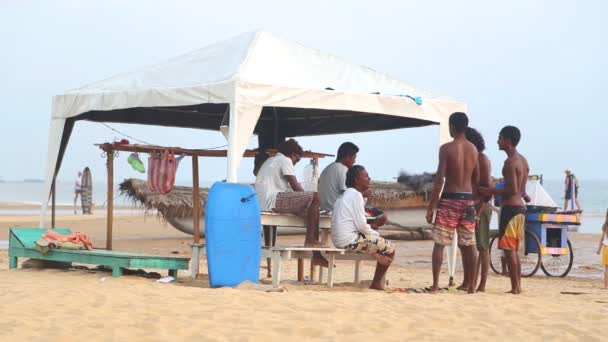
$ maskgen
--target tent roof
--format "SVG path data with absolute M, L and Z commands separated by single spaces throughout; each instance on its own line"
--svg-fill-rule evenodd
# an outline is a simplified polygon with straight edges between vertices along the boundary
M 304 89 L 323 89 L 330 87 L 339 91 L 370 94 L 376 92 L 387 95 L 409 95 L 430 98 L 431 95 L 397 79 L 391 78 L 372 69 L 347 62 L 332 55 L 279 38 L 265 31 L 257 31 L 243 34 L 173 58 L 163 62 L 127 72 L 68 91 L 65 95 L 77 95 L 158 89 L 185 88 L 229 82 L 237 79 L 253 83 Z

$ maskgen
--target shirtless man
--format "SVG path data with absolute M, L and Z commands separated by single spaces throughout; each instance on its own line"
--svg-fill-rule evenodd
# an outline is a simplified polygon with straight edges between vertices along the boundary
M 475 228 L 476 214 L 473 196 L 476 191 L 479 180 L 478 159 L 478 153 L 476 147 L 466 139 L 465 132 L 468 126 L 468 118 L 465 113 L 456 112 L 449 117 L 449 128 L 453 141 L 442 145 L 439 152 L 439 161 L 432 198 L 427 210 L 426 219 L 430 225 L 433 221 L 434 210 L 437 209 L 433 231 L 434 246 L 432 256 L 433 284 L 431 288 L 432 293 L 439 291 L 439 275 L 443 259 L 444 246 L 450 245 L 454 235 L 454 231 L 458 230 L 458 245 L 462 248 L 465 265 L 465 276 L 468 280 L 468 293 L 474 293 L 475 289 L 474 279 L 476 263 L 475 242 Z
M 507 155 L 502 171 L 505 183 L 504 188 L 500 189 L 481 188 L 479 191 L 482 196 L 500 195 L 502 198 L 501 211 L 499 223 L 499 240 L 498 247 L 505 251 L 509 274 L 511 279 L 511 289 L 508 293 L 521 294 L 521 271 L 518 251 L 521 246 L 525 231 L 525 209 L 524 202 L 526 184 L 529 172 L 528 162 L 516 149 L 521 137 L 519 129 L 513 126 L 505 126 L 500 132 L 498 142 L 499 149 L 505 151 Z
M 481 196 L 476 199 L 476 204 L 477 220 L 475 234 L 477 250 L 479 254 L 477 266 L 475 270 L 475 277 L 476 283 L 481 272 L 481 277 L 476 291 L 481 292 L 485 292 L 485 288 L 489 266 L 490 224 L 492 213 L 492 205 L 490 204 L 491 196 Z M 474 144 L 478 152 L 478 164 L 480 177 L 479 180 L 479 188 L 493 188 L 493 183 L 491 175 L 491 163 L 488 157 L 484 152 L 486 147 L 483 136 L 476 129 L 468 127 L 465 135 L 467 140 Z M 461 290 L 467 290 L 469 285 L 465 276 L 463 283 L 459 288 Z M 463 257 L 463 266 L 466 261 Z

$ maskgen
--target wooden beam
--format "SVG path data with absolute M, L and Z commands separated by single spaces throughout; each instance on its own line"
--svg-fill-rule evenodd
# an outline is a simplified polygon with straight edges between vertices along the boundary
M 106 248 L 108 250 L 112 250 L 112 243 L 113 209 L 113 163 L 114 155 L 113 151 L 109 151 L 111 152 L 106 152 L 107 158 L 107 225 Z
M 200 208 L 199 185 L 198 158 L 199 157 L 193 155 L 192 159 L 193 191 L 193 223 L 194 239 L 194 243 L 196 244 L 200 243 Z
M 134 144 L 136 145 L 111 143 L 104 143 L 102 144 L 94 144 L 107 153 L 112 153 L 115 151 L 150 153 L 167 149 L 171 149 L 174 154 L 190 156 L 209 157 L 227 157 L 227 150 L 215 150 L 193 149 L 186 149 L 178 147 L 168 147 L 149 145 L 142 145 Z M 334 155 L 308 151 L 304 151 L 303 158 L 316 158 L 333 157 Z M 257 153 L 257 150 L 246 150 L 243 155 L 245 157 L 255 157 Z M 272 156 L 278 152 L 274 149 L 268 149 L 267 152 Z
M 52 185 L 51 190 L 52 201 L 51 204 L 51 227 L 53 230 L 56 226 L 55 225 L 56 205 L 56 177 L 53 177 Z

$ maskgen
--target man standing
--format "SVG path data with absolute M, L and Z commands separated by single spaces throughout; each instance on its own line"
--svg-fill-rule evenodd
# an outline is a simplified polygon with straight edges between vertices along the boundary
M 79 196 L 82 197 L 82 172 L 78 170 L 77 178 L 75 179 L 74 190 L 75 195 L 74 200 L 74 213 L 76 216 L 77 212 L 77 200 Z
M 479 254 L 477 267 L 475 273 L 475 281 L 479 278 L 481 272 L 481 277 L 476 291 L 481 292 L 485 292 L 485 288 L 489 266 L 490 224 L 492 213 L 492 205 L 490 204 L 491 196 L 482 196 L 476 201 L 477 219 L 475 234 L 477 250 Z M 468 128 L 465 135 L 467 139 L 476 147 L 478 152 L 479 182 L 479 188 L 493 188 L 493 183 L 491 175 L 491 163 L 485 152 L 485 142 L 482 135 L 478 131 L 473 128 Z M 468 284 L 463 283 L 462 288 L 468 288 Z
M 522 244 L 525 232 L 525 209 L 523 198 L 527 196 L 525 190 L 529 172 L 528 162 L 516 149 L 521 137 L 519 129 L 513 126 L 505 126 L 500 132 L 498 141 L 499 149 L 505 151 L 507 155 L 502 171 L 504 179 L 504 189 L 492 189 L 484 188 L 479 190 L 482 196 L 500 195 L 502 199 L 499 227 L 499 240 L 498 247 L 505 251 L 509 274 L 511 279 L 511 294 L 521 294 L 521 271 L 518 251 Z
M 578 195 L 579 185 L 577 177 L 573 174 L 571 169 L 567 168 L 565 171 L 566 176 L 565 179 L 565 187 L 564 191 L 565 195 L 564 210 L 567 210 L 568 206 L 568 202 L 572 201 L 574 198 L 574 203 L 576 204 L 577 210 L 581 210 L 580 204 L 578 199 Z M 571 209 L 574 210 L 574 206 L 572 204 Z
M 457 112 L 451 115 L 449 119 L 449 129 L 454 141 L 441 145 L 439 153 L 439 161 L 433 193 L 427 210 L 426 219 L 430 225 L 433 221 L 433 216 L 436 206 L 437 210 L 433 232 L 434 245 L 432 257 L 433 281 L 431 292 L 438 292 L 439 275 L 443 259 L 444 246 L 450 245 L 454 236 L 454 232 L 458 231 L 458 244 L 463 253 L 464 271 L 468 287 L 468 293 L 474 293 L 475 289 L 474 278 L 475 274 L 474 270 L 477 264 L 475 252 L 475 231 L 476 213 L 473 195 L 479 181 L 478 158 L 478 152 L 475 146 L 465 138 L 465 132 L 468 126 L 468 118 L 465 113 Z
M 328 165 L 322 172 L 319 179 L 318 187 L 321 201 L 320 208 L 322 211 L 331 212 L 337 199 L 346 189 L 346 176 L 348 169 L 355 164 L 359 148 L 354 144 L 350 142 L 345 142 L 339 146 L 337 154 L 336 161 Z
M 307 224 L 305 246 L 310 247 L 323 247 L 319 240 L 319 207 L 320 203 L 318 193 L 314 192 L 305 192 L 297 180 L 294 165 L 299 162 L 303 154 L 303 150 L 296 140 L 290 139 L 278 145 L 279 153 L 265 161 L 258 171 L 255 184 L 255 188 L 257 193 L 262 211 L 272 211 L 280 213 L 288 213 L 307 217 Z M 327 267 L 327 261 L 318 253 L 314 253 L 312 264 Z
M 377 261 L 374 277 L 370 289 L 383 290 L 384 285 L 382 280 L 394 258 L 395 248 L 391 242 L 379 236 L 377 229 L 382 224 L 377 222 L 369 224 L 366 219 L 363 194 L 369 189 L 370 181 L 369 175 L 363 166 L 355 165 L 348 170 L 346 180 L 347 188 L 335 203 L 332 218 L 332 227 L 331 234 L 334 245 L 339 248 L 367 253 L 373 255 Z

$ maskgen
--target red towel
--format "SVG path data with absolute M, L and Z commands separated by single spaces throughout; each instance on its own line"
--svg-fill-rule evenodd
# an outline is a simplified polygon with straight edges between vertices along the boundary
M 89 250 L 93 250 L 93 245 L 90 239 L 87 235 L 78 232 L 68 235 L 64 235 L 56 232 L 52 230 L 47 230 L 42 237 L 47 239 L 50 242 L 64 242 L 81 243 Z
M 148 187 L 150 191 L 157 192 L 164 194 L 171 192 L 173 190 L 177 165 L 175 157 L 172 150 L 168 149 L 161 153 L 151 153 L 148 160 Z

